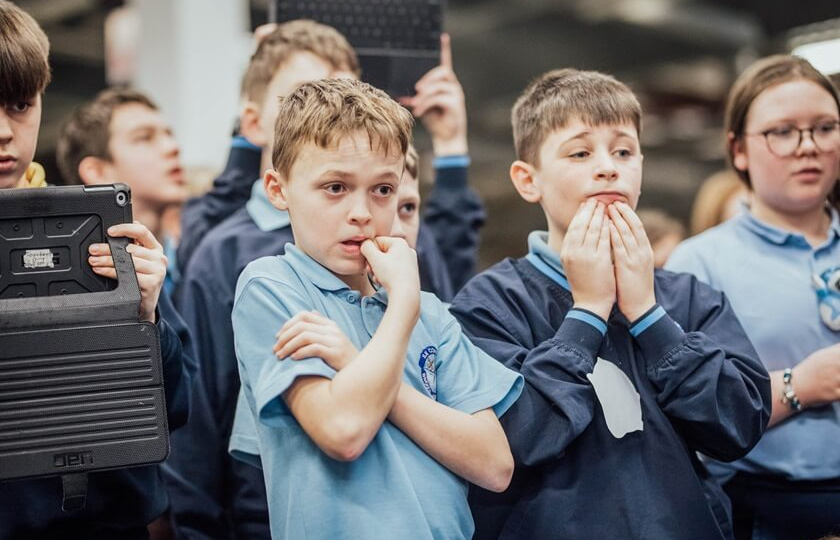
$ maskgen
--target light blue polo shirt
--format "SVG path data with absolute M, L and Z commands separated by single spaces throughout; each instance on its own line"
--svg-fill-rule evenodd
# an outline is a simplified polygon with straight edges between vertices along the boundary
M 827 238 L 820 246 L 812 247 L 803 236 L 773 227 L 757 219 L 747 210 L 740 215 L 679 245 L 665 266 L 669 270 L 693 273 L 701 280 L 724 292 L 768 371 L 775 371 L 795 366 L 815 351 L 840 342 L 840 332 L 832 331 L 822 322 L 818 312 L 818 301 L 811 277 L 840 264 L 840 224 L 837 213 L 833 211 Z M 723 477 L 735 471 L 774 475 L 797 480 L 840 479 L 840 402 L 830 405 L 806 410 L 767 431 L 756 447 L 744 458 L 733 463 L 711 465 L 712 470 Z M 782 396 L 773 395 L 774 401 Z
M 386 421 L 362 455 L 354 462 L 339 462 L 325 455 L 304 432 L 282 399 L 282 394 L 300 376 L 334 377 L 335 371 L 319 358 L 278 361 L 272 353 L 276 332 L 293 315 L 304 310 L 316 310 L 336 322 L 358 349 L 365 347 L 378 327 L 388 302 L 384 290 L 371 297 L 363 297 L 290 243 L 283 256 L 261 258 L 248 265 L 239 278 L 233 312 L 235 343 L 245 401 L 256 422 L 238 422 L 235 427 L 256 429 L 256 435 L 235 431 L 231 445 L 243 440 L 242 453 L 253 452 L 253 440 L 257 441 L 267 488 L 272 536 L 280 539 L 347 538 L 452 539 L 471 538 L 474 527 L 467 501 L 467 483 L 437 462 L 392 424 Z M 500 417 L 518 397 L 524 384 L 520 375 L 483 353 L 464 336 L 458 323 L 435 296 L 422 292 L 420 317 L 410 340 L 402 379 L 419 391 L 445 405 L 470 414 L 490 407 Z

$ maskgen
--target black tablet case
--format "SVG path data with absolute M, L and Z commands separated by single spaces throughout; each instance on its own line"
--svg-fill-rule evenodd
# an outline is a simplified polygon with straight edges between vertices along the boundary
M 73 186 L 18 190 L 0 190 L 0 480 L 61 475 L 63 480 L 87 472 L 161 462 L 167 455 L 169 446 L 158 329 L 154 324 L 138 321 L 140 294 L 130 254 L 126 253 L 128 238 L 109 238 L 105 231 L 112 225 L 131 221 L 130 192 L 125 185 L 108 186 Z M 87 262 L 89 244 L 109 242 L 118 276 L 117 282 L 95 275 Z

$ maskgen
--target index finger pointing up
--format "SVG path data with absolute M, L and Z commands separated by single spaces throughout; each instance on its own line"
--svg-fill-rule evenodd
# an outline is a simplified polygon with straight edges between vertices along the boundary
M 452 69 L 453 65 L 451 49 L 451 43 L 450 36 L 446 33 L 442 33 L 440 36 L 441 53 L 440 54 L 440 64 L 445 67 Z

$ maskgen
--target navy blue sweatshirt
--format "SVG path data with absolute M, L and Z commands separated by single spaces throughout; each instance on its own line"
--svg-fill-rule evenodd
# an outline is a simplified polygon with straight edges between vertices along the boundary
M 61 480 L 57 477 L 25 480 L 0 483 L 0 540 L 44 538 L 59 540 L 121 540 L 132 537 L 133 532 L 145 530 L 146 525 L 163 514 L 169 503 L 159 465 L 150 465 L 89 474 L 86 506 L 83 510 L 67 513 L 62 511 L 62 497 Z M 170 299 L 162 291 L 158 306 L 158 321 L 162 358 L 163 376 L 169 428 L 171 432 L 184 425 L 189 414 L 191 379 L 195 374 L 197 363 L 187 326 L 175 310 Z
M 605 332 L 569 313 L 574 302 L 568 289 L 524 258 L 504 260 L 471 280 L 454 299 L 451 310 L 475 344 L 526 378 L 525 392 L 501 419 L 517 466 L 508 492 L 496 495 L 473 487 L 470 494 L 478 540 L 494 538 L 584 539 L 603 538 L 666 540 L 708 540 L 732 537 L 726 497 L 707 473 L 696 452 L 729 462 L 746 454 L 761 437 L 771 414 L 769 377 L 723 294 L 697 281 L 692 275 L 655 272 L 655 295 L 664 313 L 634 338 L 629 323 L 616 309 L 607 321 L 599 321 Z M 609 359 L 627 376 L 639 394 L 644 428 L 615 439 L 606 426 L 603 409 L 588 378 L 598 358 Z
M 250 196 L 252 183 L 260 176 L 261 149 L 241 136 L 235 136 L 232 141 L 227 163 L 223 171 L 214 181 L 210 190 L 201 196 L 188 200 L 181 212 L 182 231 L 177 250 L 177 263 L 181 273 L 185 272 L 189 261 L 203 238 L 216 226 L 245 204 Z

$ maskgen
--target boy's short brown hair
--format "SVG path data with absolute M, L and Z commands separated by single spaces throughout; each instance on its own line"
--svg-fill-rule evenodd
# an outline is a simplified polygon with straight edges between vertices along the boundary
M 592 71 L 581 71 L 574 69 L 560 69 L 545 73 L 530 84 L 516 102 L 512 111 L 512 122 L 515 148 L 518 159 L 539 166 L 539 148 L 550 134 L 566 126 L 570 121 L 578 117 L 582 122 L 595 126 L 607 124 L 631 123 L 641 132 L 641 107 L 637 98 L 627 86 L 609 75 Z
M 0 104 L 13 104 L 30 100 L 44 91 L 51 77 L 48 59 L 49 51 L 49 40 L 36 21 L 27 13 L 11 2 L 0 0 Z
M 350 72 L 359 77 L 360 69 L 356 54 L 349 42 L 336 30 L 332 27 L 309 20 L 296 20 L 279 24 L 276 29 L 263 39 L 252 56 L 243 78 L 241 92 L 243 97 L 255 103 L 262 103 L 269 84 L 280 67 L 296 52 L 308 51 L 323 59 L 335 69 Z
M 156 111 L 158 107 L 144 94 L 130 89 L 108 89 L 99 93 L 94 100 L 77 109 L 66 121 L 62 127 L 57 145 L 57 163 L 65 182 L 69 184 L 79 184 L 83 183 L 79 173 L 79 165 L 85 157 L 94 157 L 110 161 L 111 157 L 109 149 L 111 120 L 116 109 L 121 106 L 131 104 L 139 104 Z
M 308 82 L 297 88 L 291 95 L 279 98 L 280 103 L 275 124 L 275 137 L 272 155 L 272 165 L 282 175 L 287 177 L 303 146 L 312 142 L 321 148 L 333 148 L 342 138 L 361 132 L 367 134 L 371 147 L 389 154 L 396 151 L 405 156 L 411 142 L 413 122 L 411 114 L 382 91 L 360 81 L 351 79 L 330 79 Z

